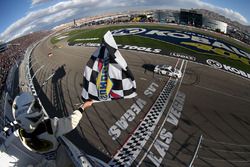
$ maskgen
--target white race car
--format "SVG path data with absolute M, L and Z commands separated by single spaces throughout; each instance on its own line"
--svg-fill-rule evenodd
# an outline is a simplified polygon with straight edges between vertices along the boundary
M 162 75 L 167 75 L 171 77 L 180 78 L 181 78 L 182 74 L 182 72 L 180 70 L 176 69 L 169 65 L 156 65 L 154 69 L 154 72 Z

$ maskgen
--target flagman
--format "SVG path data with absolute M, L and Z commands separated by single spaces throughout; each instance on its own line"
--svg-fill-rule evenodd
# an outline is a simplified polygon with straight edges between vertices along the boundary
M 76 110 L 68 117 L 59 118 L 55 117 L 51 119 L 44 119 L 44 113 L 40 104 L 39 103 L 38 99 L 29 93 L 25 92 L 15 98 L 12 107 L 13 116 L 20 126 L 18 130 L 19 137 L 22 143 L 28 150 L 44 155 L 45 159 L 35 166 L 40 167 L 47 167 L 64 166 L 66 167 L 72 164 L 66 164 L 70 162 L 65 151 L 60 151 L 61 148 L 59 144 L 57 138 L 73 130 L 78 124 L 82 117 L 82 113 L 93 104 L 92 100 L 86 101 Z

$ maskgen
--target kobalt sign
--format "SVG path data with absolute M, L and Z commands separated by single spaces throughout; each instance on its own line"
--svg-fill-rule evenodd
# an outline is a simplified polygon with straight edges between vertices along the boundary
M 213 68 L 220 69 L 236 74 L 242 76 L 242 77 L 250 79 L 250 74 L 236 68 L 232 67 L 228 65 L 222 64 L 220 62 L 210 59 L 209 59 L 205 62 L 209 65 L 213 67 Z
M 183 31 L 177 30 L 154 30 L 139 28 L 128 28 L 124 29 L 116 30 L 112 32 L 114 36 L 135 35 L 143 36 L 144 37 L 151 38 L 180 45 L 187 48 L 198 51 L 205 52 L 218 55 L 243 62 L 245 64 L 250 65 L 250 53 L 248 53 L 240 49 L 225 42 L 223 42 L 215 38 L 200 34 L 192 32 Z
M 146 29 L 142 28 L 128 28 L 124 29 L 121 29 L 112 31 L 113 35 L 116 36 L 132 35 L 143 33 L 147 31 Z

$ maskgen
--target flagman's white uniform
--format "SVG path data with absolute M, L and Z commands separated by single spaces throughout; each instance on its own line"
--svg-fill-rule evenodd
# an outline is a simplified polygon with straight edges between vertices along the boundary
M 20 124 L 21 128 L 18 130 L 20 139 L 21 141 L 28 150 L 39 153 L 44 155 L 45 159 L 39 164 L 37 164 L 37 167 L 50 167 L 63 166 L 67 167 L 67 166 L 71 165 L 69 158 L 67 156 L 66 152 L 62 150 L 58 141 L 58 137 L 59 137 L 73 130 L 78 124 L 82 117 L 82 113 L 86 107 L 92 106 L 92 101 L 89 106 L 84 106 L 82 105 L 79 109 L 74 111 L 70 116 L 61 118 L 54 117 L 53 119 L 48 119 L 44 120 L 43 114 L 37 103 L 35 98 L 31 95 L 27 93 L 22 93 L 21 95 L 15 98 L 13 105 L 13 115 L 16 121 Z
M 29 147 L 25 142 L 25 135 L 26 134 L 22 135 L 22 130 L 19 130 L 19 132 L 21 140 L 23 140 L 26 147 L 32 151 L 35 151 L 41 153 L 47 153 L 51 151 L 53 151 L 57 149 L 59 144 L 57 140 L 57 138 L 71 131 L 77 126 L 79 122 L 82 117 L 82 113 L 78 110 L 75 110 L 69 117 L 59 118 L 55 117 L 55 118 L 42 121 L 38 126 L 39 128 L 39 125 L 44 124 L 45 129 L 46 128 L 44 132 L 36 136 L 37 138 L 41 140 L 45 140 L 50 141 L 52 145 L 48 145 L 48 149 L 43 148 L 43 150 L 36 150 Z M 50 127 L 48 126 L 51 126 L 51 133 L 49 130 Z M 52 125 L 47 125 L 50 124 Z
M 65 150 L 61 150 L 59 146 L 59 142 L 58 142 L 57 138 L 73 130 L 77 126 L 79 122 L 82 117 L 82 113 L 78 110 L 75 110 L 69 117 L 59 118 L 56 117 L 52 119 L 49 119 L 50 121 L 51 126 L 52 130 L 52 134 L 47 131 L 37 136 L 37 138 L 48 143 L 46 149 L 46 146 L 40 150 L 36 150 L 29 147 L 26 143 L 21 134 L 20 132 L 19 134 L 20 138 L 25 147 L 30 150 L 41 154 L 45 155 L 46 159 L 35 167 L 42 167 L 46 166 L 50 167 L 55 166 L 62 166 L 59 164 L 63 164 L 65 167 L 71 164 L 65 165 L 70 161 L 65 153 Z M 44 120 L 41 124 L 46 124 Z

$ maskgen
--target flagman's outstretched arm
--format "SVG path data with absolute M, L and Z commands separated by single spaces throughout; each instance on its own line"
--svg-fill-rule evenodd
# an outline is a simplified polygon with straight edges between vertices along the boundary
M 87 100 L 89 101 L 85 101 L 78 109 L 81 113 L 83 113 L 85 109 L 91 107 L 93 103 L 93 100 Z
M 55 129 L 54 130 L 57 137 L 61 136 L 71 131 L 76 128 L 76 127 L 80 121 L 82 117 L 82 113 L 88 108 L 92 106 L 93 102 L 93 100 L 87 100 L 89 101 L 85 101 L 77 110 L 73 111 L 73 112 L 70 116 L 61 118 L 58 118 L 56 117 L 51 120 L 54 125 Z

